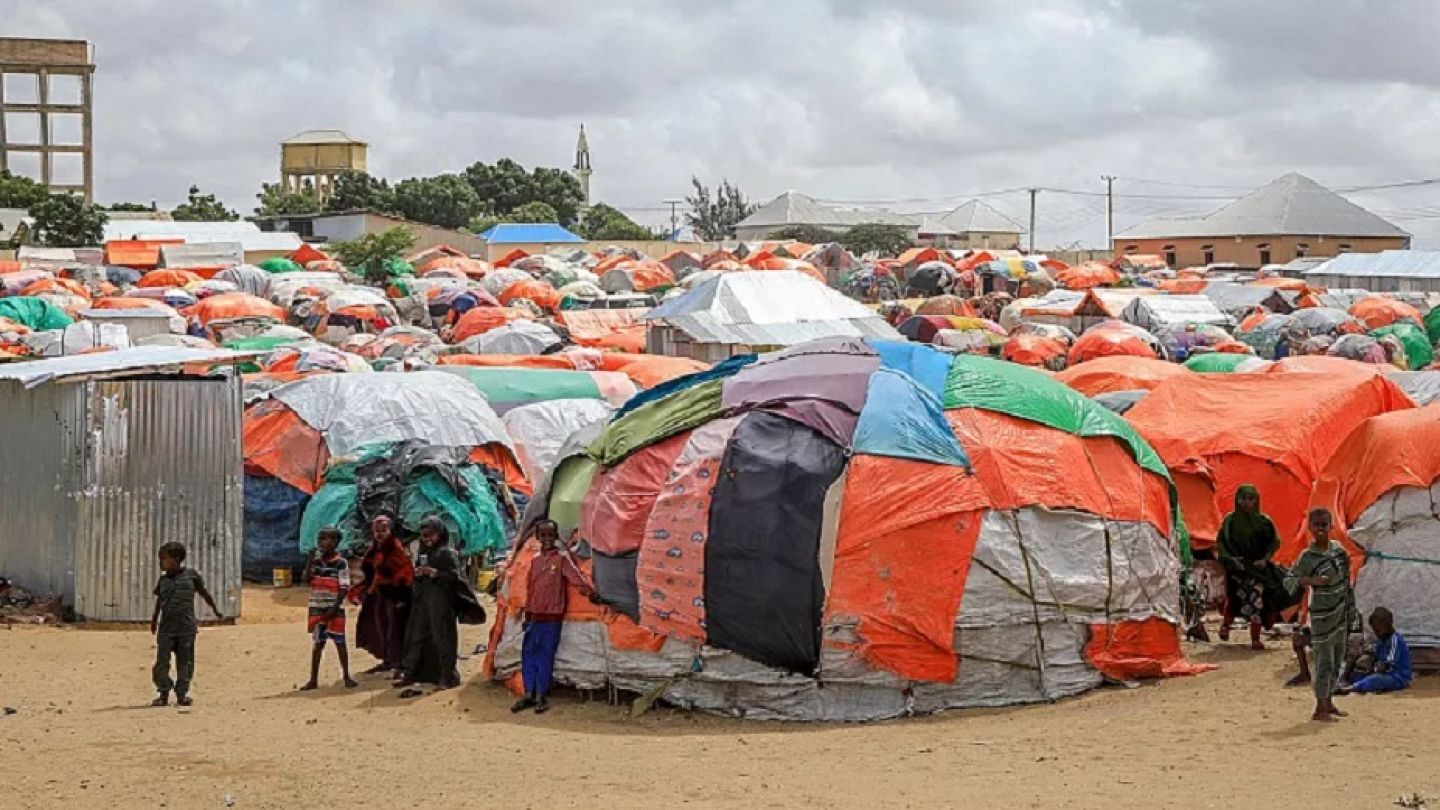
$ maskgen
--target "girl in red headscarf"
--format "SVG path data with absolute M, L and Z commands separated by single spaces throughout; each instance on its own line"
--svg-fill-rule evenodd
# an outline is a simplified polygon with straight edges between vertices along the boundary
M 403 544 L 393 533 L 393 518 L 382 514 L 371 523 L 371 544 L 361 562 L 363 580 L 351 590 L 351 598 L 361 604 L 357 620 L 356 646 L 368 652 L 380 661 L 369 673 L 387 670 L 396 673 L 401 669 L 404 655 L 405 633 L 409 617 L 414 571 L 413 563 Z

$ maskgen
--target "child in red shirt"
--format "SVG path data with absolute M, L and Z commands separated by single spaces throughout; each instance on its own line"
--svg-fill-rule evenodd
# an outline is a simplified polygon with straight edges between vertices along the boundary
M 512 712 L 519 712 L 532 707 L 538 715 L 549 710 L 547 696 L 552 684 L 554 659 L 558 648 L 567 602 L 567 583 L 572 584 L 594 600 L 594 589 L 569 556 L 558 548 L 558 525 L 552 520 L 543 520 L 536 523 L 535 535 L 541 547 L 528 572 L 526 604 L 521 617 L 524 624 L 524 636 L 522 648 L 522 675 L 526 695 L 512 706 Z

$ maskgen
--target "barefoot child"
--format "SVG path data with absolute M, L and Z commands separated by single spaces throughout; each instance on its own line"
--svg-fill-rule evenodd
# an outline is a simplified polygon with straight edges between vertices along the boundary
M 344 599 L 350 588 L 350 574 L 348 561 L 337 551 L 341 536 L 335 527 L 326 526 L 318 532 L 316 553 L 307 563 L 303 578 L 310 583 L 307 628 L 314 640 L 309 681 L 299 688 L 304 691 L 317 689 L 319 668 L 327 638 L 335 644 L 341 667 L 344 684 L 349 689 L 358 685 L 350 675 L 348 652 L 345 636 L 346 623 Z
M 1408 688 L 1413 676 L 1411 655 L 1405 640 L 1395 629 L 1393 614 L 1386 607 L 1378 607 L 1371 612 L 1368 622 L 1377 639 L 1371 655 L 1371 672 L 1341 692 L 1372 693 L 1396 691 Z
M 1344 549 L 1329 539 L 1333 519 L 1327 509 L 1312 509 L 1307 520 L 1313 541 L 1300 556 L 1287 582 L 1293 593 L 1307 587 L 1310 591 L 1309 610 L 1310 639 L 1314 649 L 1313 686 L 1317 704 L 1311 719 L 1321 722 L 1331 722 L 1347 715 L 1334 705 L 1333 697 L 1345 654 L 1350 612 L 1353 604 L 1350 582 L 1349 558 Z
M 171 689 L 175 692 L 177 705 L 189 706 L 193 703 L 189 693 L 194 671 L 195 642 L 198 630 L 194 601 L 197 594 L 218 619 L 220 614 L 199 573 L 185 566 L 186 548 L 178 542 L 166 542 L 158 550 L 158 560 L 162 573 L 154 590 L 156 598 L 150 629 L 157 642 L 157 653 L 152 675 L 158 694 L 152 706 L 167 706 Z M 170 659 L 174 656 L 176 676 L 172 682 L 170 674 Z
M 540 552 L 533 561 L 527 577 L 526 605 L 522 615 L 524 630 L 522 649 L 522 672 L 525 695 L 511 707 L 514 713 L 533 707 L 537 715 L 550 709 L 547 698 L 552 682 L 553 668 L 568 600 L 567 583 L 572 584 L 594 600 L 594 589 L 569 556 L 558 549 L 558 525 L 552 520 L 542 520 L 536 523 L 536 538 L 540 545 Z

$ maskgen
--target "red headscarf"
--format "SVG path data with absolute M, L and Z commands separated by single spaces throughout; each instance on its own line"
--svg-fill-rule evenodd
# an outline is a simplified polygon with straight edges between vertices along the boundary
M 409 587 L 413 583 L 414 575 L 413 564 L 408 553 L 395 535 L 391 532 L 383 540 L 373 539 L 372 544 L 362 561 L 362 568 L 367 576 L 367 580 L 363 585 L 368 593 L 374 593 L 381 586 Z M 388 527 L 393 523 L 390 517 L 382 515 L 372 522 L 372 538 L 375 527 L 383 523 Z

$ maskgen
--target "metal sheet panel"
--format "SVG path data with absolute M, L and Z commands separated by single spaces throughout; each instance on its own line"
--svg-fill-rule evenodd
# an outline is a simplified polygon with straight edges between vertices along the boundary
M 16 382 L 0 381 L 0 573 L 38 594 L 59 596 L 68 604 L 73 604 L 73 560 L 74 512 L 68 496 L 82 472 L 84 440 L 84 391 L 76 386 L 48 386 L 29 391 Z
M 78 524 L 75 533 L 75 611 L 91 621 L 145 621 L 151 616 L 153 587 L 158 574 L 156 551 L 163 542 L 179 541 L 188 549 L 187 565 L 201 572 L 224 617 L 238 617 L 240 606 L 243 482 L 242 475 L 240 382 L 234 378 L 200 378 L 173 380 L 102 380 L 65 388 L 83 389 L 87 402 L 86 478 L 72 493 Z M 206 618 L 209 612 L 197 605 L 197 615 Z

